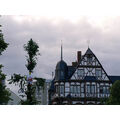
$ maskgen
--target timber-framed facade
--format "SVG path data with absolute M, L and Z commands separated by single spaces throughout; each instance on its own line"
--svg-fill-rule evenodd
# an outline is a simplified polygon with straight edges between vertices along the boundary
M 62 46 L 61 48 L 61 61 L 57 63 L 55 73 L 55 77 L 53 81 L 52 82 L 51 87 L 49 91 L 49 104 L 56 104 L 60 105 L 67 104 L 73 105 L 72 104 L 96 104 L 105 104 L 105 100 L 110 96 L 110 87 L 112 86 L 113 82 L 106 72 L 101 64 L 95 55 L 91 50 L 89 47 L 86 52 L 82 57 L 81 52 L 82 51 L 78 51 L 77 56 L 77 62 L 73 62 L 72 65 L 73 66 L 67 66 L 67 64 L 63 61 L 62 56 Z M 114 78 L 114 77 L 115 76 L 111 77 Z

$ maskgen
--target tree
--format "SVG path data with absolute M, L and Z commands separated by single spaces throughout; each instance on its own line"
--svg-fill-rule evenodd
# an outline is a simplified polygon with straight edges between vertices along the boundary
M 26 50 L 28 55 L 27 57 L 26 55 L 27 59 L 28 64 L 27 62 L 26 66 L 29 72 L 29 77 L 33 71 L 33 70 L 35 67 L 37 63 L 36 64 L 37 56 L 38 54 L 39 56 L 39 49 L 38 51 L 39 47 L 36 42 L 34 42 L 31 38 L 30 41 L 28 41 L 27 45 L 24 45 L 25 52 Z M 35 98 L 35 94 L 34 96 L 35 90 L 35 89 L 31 84 L 32 81 L 29 81 L 28 79 L 27 91 L 26 92 L 27 98 L 27 102 L 30 104 L 35 104 L 36 103 Z
M 4 82 L 6 78 L 6 76 L 3 72 L 2 74 L 2 69 L 3 65 L 0 65 L 0 104 L 7 104 L 10 99 L 12 99 L 10 97 L 10 93 L 6 90 L 6 86 L 5 86 Z M 2 53 L 5 49 L 6 51 L 6 49 L 8 45 L 9 44 L 5 42 L 3 37 L 2 30 L 0 30 L 0 55 L 2 55 Z M 1 24 L 0 26 L 1 28 Z
M 112 86 L 110 90 L 110 96 L 107 101 L 107 104 L 110 105 L 120 105 L 120 80 L 119 80 L 115 81 L 115 82 Z
M 40 55 L 39 51 L 39 47 L 36 42 L 34 42 L 31 38 L 30 41 L 28 41 L 27 45 L 24 45 L 25 52 L 26 50 L 28 55 L 29 56 L 25 56 L 27 57 L 27 61 L 28 63 L 26 64 L 27 70 L 28 68 L 29 73 L 33 72 L 33 70 L 35 67 L 37 63 L 36 64 L 37 56 L 38 55 Z
M 40 55 L 39 51 L 39 47 L 36 42 L 35 42 L 31 39 L 30 39 L 27 44 L 28 45 L 24 45 L 24 49 L 27 53 L 29 55 L 25 57 L 27 57 L 27 64 L 25 65 L 28 71 L 29 71 L 29 75 L 27 76 L 25 75 L 23 76 L 19 74 L 14 74 L 11 78 L 10 82 L 8 83 L 19 83 L 20 88 L 18 92 L 23 92 L 25 93 L 27 98 L 26 101 L 23 101 L 22 99 L 21 104 L 25 104 L 23 105 L 27 104 L 30 105 L 37 104 L 37 101 L 35 97 L 35 93 L 36 87 L 42 86 L 43 88 L 45 79 L 41 78 L 35 78 L 37 77 L 33 78 L 36 80 L 36 84 L 34 86 L 32 83 L 32 79 L 33 79 L 31 75 L 32 72 L 33 74 L 33 70 L 37 64 L 37 56 Z
M 8 43 L 5 43 L 2 32 L 2 30 L 0 30 L 0 55 L 2 55 L 2 53 L 5 49 L 6 51 L 6 49 L 8 45 Z M 2 27 L 1 24 L 0 27 Z

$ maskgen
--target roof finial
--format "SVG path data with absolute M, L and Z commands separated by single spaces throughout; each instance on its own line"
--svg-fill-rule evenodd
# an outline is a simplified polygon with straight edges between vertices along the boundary
M 87 41 L 88 47 L 89 49 L 90 44 L 90 40 L 89 39 Z
M 62 51 L 63 53 L 62 48 L 62 39 L 61 41 L 61 60 L 63 60 L 63 56 Z

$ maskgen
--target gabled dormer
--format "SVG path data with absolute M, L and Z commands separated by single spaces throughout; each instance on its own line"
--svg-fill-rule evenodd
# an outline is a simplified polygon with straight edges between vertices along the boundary
M 99 61 L 95 55 L 89 47 L 86 52 L 79 61 L 76 67 L 76 69 L 71 78 L 71 80 L 89 80 L 87 79 L 92 80 L 106 81 L 110 81 L 111 82 L 109 78 L 109 77 Z

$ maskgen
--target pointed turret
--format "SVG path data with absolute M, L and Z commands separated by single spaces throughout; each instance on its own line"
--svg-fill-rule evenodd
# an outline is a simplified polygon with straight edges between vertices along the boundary
M 56 67 L 56 71 L 55 78 L 57 80 L 66 80 L 67 79 L 68 69 L 66 62 L 63 61 L 63 54 L 62 43 L 61 45 L 61 60 L 57 63 Z
M 61 42 L 61 60 L 63 60 L 63 56 L 62 45 L 62 40 Z

